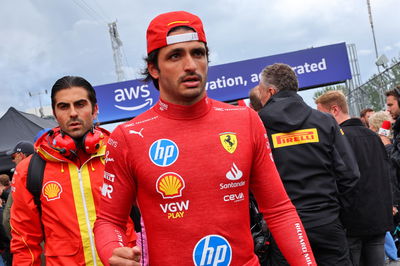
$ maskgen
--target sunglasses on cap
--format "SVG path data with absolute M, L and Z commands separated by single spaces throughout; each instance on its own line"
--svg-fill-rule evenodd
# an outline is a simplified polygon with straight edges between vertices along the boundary
M 21 152 L 15 152 L 17 153 L 13 153 L 11 156 L 12 160 L 15 160 L 16 156 Z

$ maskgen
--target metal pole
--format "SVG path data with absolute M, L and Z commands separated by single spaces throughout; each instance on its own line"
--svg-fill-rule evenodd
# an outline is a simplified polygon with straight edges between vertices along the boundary
M 376 60 L 378 60 L 378 52 L 375 34 L 374 30 L 372 14 L 371 9 L 370 0 L 367 0 L 368 11 L 369 15 L 369 19 L 371 27 L 374 45 L 375 51 Z M 384 91 L 384 84 L 382 79 L 380 70 L 379 66 L 377 66 L 379 78 L 380 86 L 380 92 L 379 90 L 380 96 L 380 100 L 382 108 L 386 107 L 385 106 Z
M 375 51 L 376 59 L 378 59 L 378 52 L 376 40 L 375 35 L 373 23 L 372 13 L 371 11 L 370 0 L 367 0 L 368 11 L 369 15 L 369 19 L 371 27 L 373 38 Z
M 47 94 L 47 90 L 43 90 L 45 91 L 40 91 L 35 93 L 29 92 L 28 93 L 30 97 L 37 96 L 39 97 L 39 103 L 40 107 L 39 109 L 40 117 L 44 118 L 43 108 L 41 99 L 41 95 L 43 94 Z M 36 111 L 36 108 L 35 109 Z

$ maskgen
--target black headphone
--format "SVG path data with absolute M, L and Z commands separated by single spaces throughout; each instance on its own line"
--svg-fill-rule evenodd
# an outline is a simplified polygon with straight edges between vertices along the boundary
M 93 127 L 87 132 L 83 136 L 80 143 L 75 139 L 70 136 L 62 131 L 61 129 L 56 131 L 52 130 L 48 131 L 47 141 L 49 146 L 60 153 L 66 157 L 70 157 L 72 153 L 75 157 L 79 146 L 81 146 L 85 152 L 89 154 L 93 154 L 97 152 L 100 148 L 101 144 L 101 140 L 104 138 L 104 134 L 99 130 Z

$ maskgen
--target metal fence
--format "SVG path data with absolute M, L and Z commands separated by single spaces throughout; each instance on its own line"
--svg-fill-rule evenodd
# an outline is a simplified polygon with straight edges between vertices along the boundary
M 369 80 L 363 84 L 355 88 L 350 80 L 346 82 L 346 89 L 347 98 L 350 110 L 350 115 L 355 116 L 359 116 L 360 111 L 366 108 L 371 108 L 377 111 L 380 110 L 385 110 L 385 106 L 386 98 L 384 94 L 386 91 L 394 89 L 395 85 L 400 85 L 400 62 L 397 62 L 390 67 L 386 69 L 382 72 L 374 76 Z

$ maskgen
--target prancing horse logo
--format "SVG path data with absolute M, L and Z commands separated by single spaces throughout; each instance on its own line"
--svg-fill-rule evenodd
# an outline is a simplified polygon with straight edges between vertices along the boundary
M 220 139 L 221 143 L 225 150 L 229 152 L 230 153 L 234 153 L 237 147 L 238 142 L 237 140 L 236 133 L 230 132 L 223 132 L 225 133 L 220 133 Z

